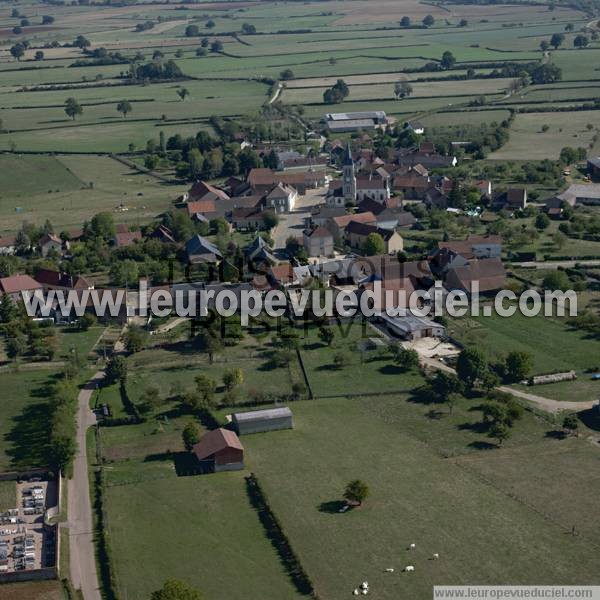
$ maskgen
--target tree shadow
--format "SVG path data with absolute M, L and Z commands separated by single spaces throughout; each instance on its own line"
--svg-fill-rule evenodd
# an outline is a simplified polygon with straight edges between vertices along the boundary
M 319 512 L 330 514 L 341 514 L 340 510 L 348 504 L 344 501 L 340 500 L 334 500 L 330 501 L 323 502 L 318 505 Z
M 439 402 L 435 396 L 427 386 L 422 386 L 413 390 L 407 400 L 412 403 L 426 405 L 436 404 Z
M 21 414 L 12 419 L 14 426 L 4 437 L 9 446 L 6 452 L 11 461 L 11 465 L 15 468 L 23 468 L 33 466 L 44 466 L 48 464 L 48 460 L 50 448 L 51 426 L 51 410 L 48 403 L 34 403 L 25 407 Z
M 489 442 L 481 441 L 475 441 L 468 444 L 469 447 L 479 450 L 493 450 L 498 448 L 499 447 L 495 444 Z
M 457 425 L 457 428 L 462 431 L 470 431 L 474 433 L 482 434 L 489 431 L 489 424 L 485 422 L 481 421 L 475 422 L 467 422 Z
M 425 416 L 431 420 L 440 420 L 443 416 L 449 414 L 440 410 L 432 409 L 427 412 Z
M 560 430 L 551 430 L 546 432 L 545 433 L 545 437 L 549 439 L 562 440 L 566 439 L 567 436 L 565 432 Z
M 387 365 L 380 367 L 378 370 L 381 374 L 386 375 L 396 375 L 394 376 L 401 375 L 406 373 L 411 369 L 406 369 L 396 365 L 387 364 Z
M 592 409 L 588 409 L 580 412 L 577 415 L 581 422 L 587 427 L 591 429 L 596 431 L 600 431 L 600 411 L 597 407 Z

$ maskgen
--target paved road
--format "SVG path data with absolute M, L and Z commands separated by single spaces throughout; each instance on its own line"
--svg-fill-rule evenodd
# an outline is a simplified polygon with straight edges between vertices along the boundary
M 274 241 L 274 249 L 276 250 L 285 248 L 285 243 L 288 237 L 302 237 L 302 232 L 305 226 L 305 219 L 310 216 L 311 207 L 324 203 L 325 199 L 325 188 L 318 189 L 309 189 L 304 196 L 299 196 L 296 202 L 295 209 L 293 212 L 285 214 L 279 214 L 279 222 L 272 234 Z
M 97 372 L 81 391 L 78 397 L 79 406 L 77 417 L 77 437 L 78 451 L 74 461 L 73 476 L 68 483 L 68 515 L 70 558 L 70 574 L 72 583 L 75 589 L 81 589 L 84 600 L 101 600 L 101 595 L 99 589 L 95 557 L 92 511 L 90 497 L 86 441 L 86 433 L 88 428 L 96 423 L 96 417 L 89 407 L 90 398 L 99 381 L 104 377 L 103 372 Z

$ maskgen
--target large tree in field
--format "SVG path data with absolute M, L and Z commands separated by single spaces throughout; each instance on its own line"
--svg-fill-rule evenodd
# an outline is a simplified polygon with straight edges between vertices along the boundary
M 560 33 L 556 33 L 551 36 L 550 43 L 550 45 L 556 50 L 563 43 L 565 38 L 564 34 Z
M 397 100 L 407 97 L 411 95 L 413 91 L 412 85 L 407 81 L 399 81 L 394 84 L 394 94 Z
M 474 348 L 467 348 L 462 350 L 458 357 L 456 368 L 458 376 L 470 390 L 474 387 L 476 380 L 481 379 L 487 371 L 488 367 L 486 359 L 480 351 Z
M 21 44 L 16 44 L 10 48 L 10 52 L 13 57 L 18 61 L 24 56 L 25 50 L 24 46 Z
M 64 110 L 67 115 L 75 121 L 76 116 L 83 114 L 83 109 L 76 99 L 71 97 L 66 100 Z
M 422 21 L 423 25 L 425 25 L 425 27 L 430 27 L 434 25 L 435 21 L 434 17 L 433 16 L 429 14 L 424 17 Z
M 442 56 L 441 62 L 440 63 L 443 69 L 450 69 L 454 66 L 456 62 L 456 58 L 455 57 L 451 51 L 445 51 Z
M 126 100 L 121 100 L 117 105 L 117 111 L 121 113 L 125 119 L 128 113 L 132 111 L 132 106 L 130 102 Z
M 527 378 L 530 374 L 533 368 L 533 357 L 531 353 L 522 351 L 513 350 L 507 354 L 505 365 L 506 369 L 506 376 L 509 381 L 516 382 Z
M 167 580 L 161 589 L 152 593 L 150 600 L 203 600 L 203 596 L 202 593 L 183 582 L 176 580 Z
M 369 494 L 369 489 L 367 485 L 362 481 L 357 479 L 352 481 L 348 483 L 344 492 L 344 497 L 350 504 L 354 504 L 361 505 L 365 501 Z

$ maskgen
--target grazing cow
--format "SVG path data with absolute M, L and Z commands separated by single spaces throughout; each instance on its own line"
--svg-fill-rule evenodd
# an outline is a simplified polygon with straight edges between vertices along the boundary
M 438 553 L 434 553 L 433 555 L 433 559 L 437 559 L 439 558 L 439 554 Z
M 415 543 L 411 543 L 409 547 L 409 549 L 413 549 L 417 546 L 416 545 Z
M 359 590 L 357 587 L 355 590 L 354 588 L 353 594 L 354 596 L 358 596 L 359 594 Z
M 394 568 L 386 568 L 385 571 L 389 573 L 393 573 L 394 572 Z
M 414 566 L 410 565 L 409 565 L 405 567 L 405 572 L 413 572 L 414 570 Z

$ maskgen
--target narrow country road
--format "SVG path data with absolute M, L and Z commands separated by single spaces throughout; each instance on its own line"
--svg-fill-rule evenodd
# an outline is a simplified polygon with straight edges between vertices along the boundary
M 70 559 L 70 574 L 73 587 L 82 591 L 84 600 L 101 600 L 96 567 L 95 556 L 92 509 L 90 495 L 86 441 L 86 433 L 88 428 L 96 423 L 96 417 L 89 407 L 90 397 L 105 374 L 101 371 L 95 374 L 86 384 L 79 394 L 78 399 L 79 404 L 77 416 L 77 440 L 78 448 L 73 467 L 73 476 L 68 483 L 68 516 Z
M 556 413 L 563 410 L 576 411 L 580 411 L 590 409 L 596 404 L 596 400 L 586 401 L 579 401 L 575 402 L 569 401 L 560 401 L 540 396 L 505 386 L 501 386 L 496 389 L 505 392 L 534 403 L 540 408 L 551 413 Z

